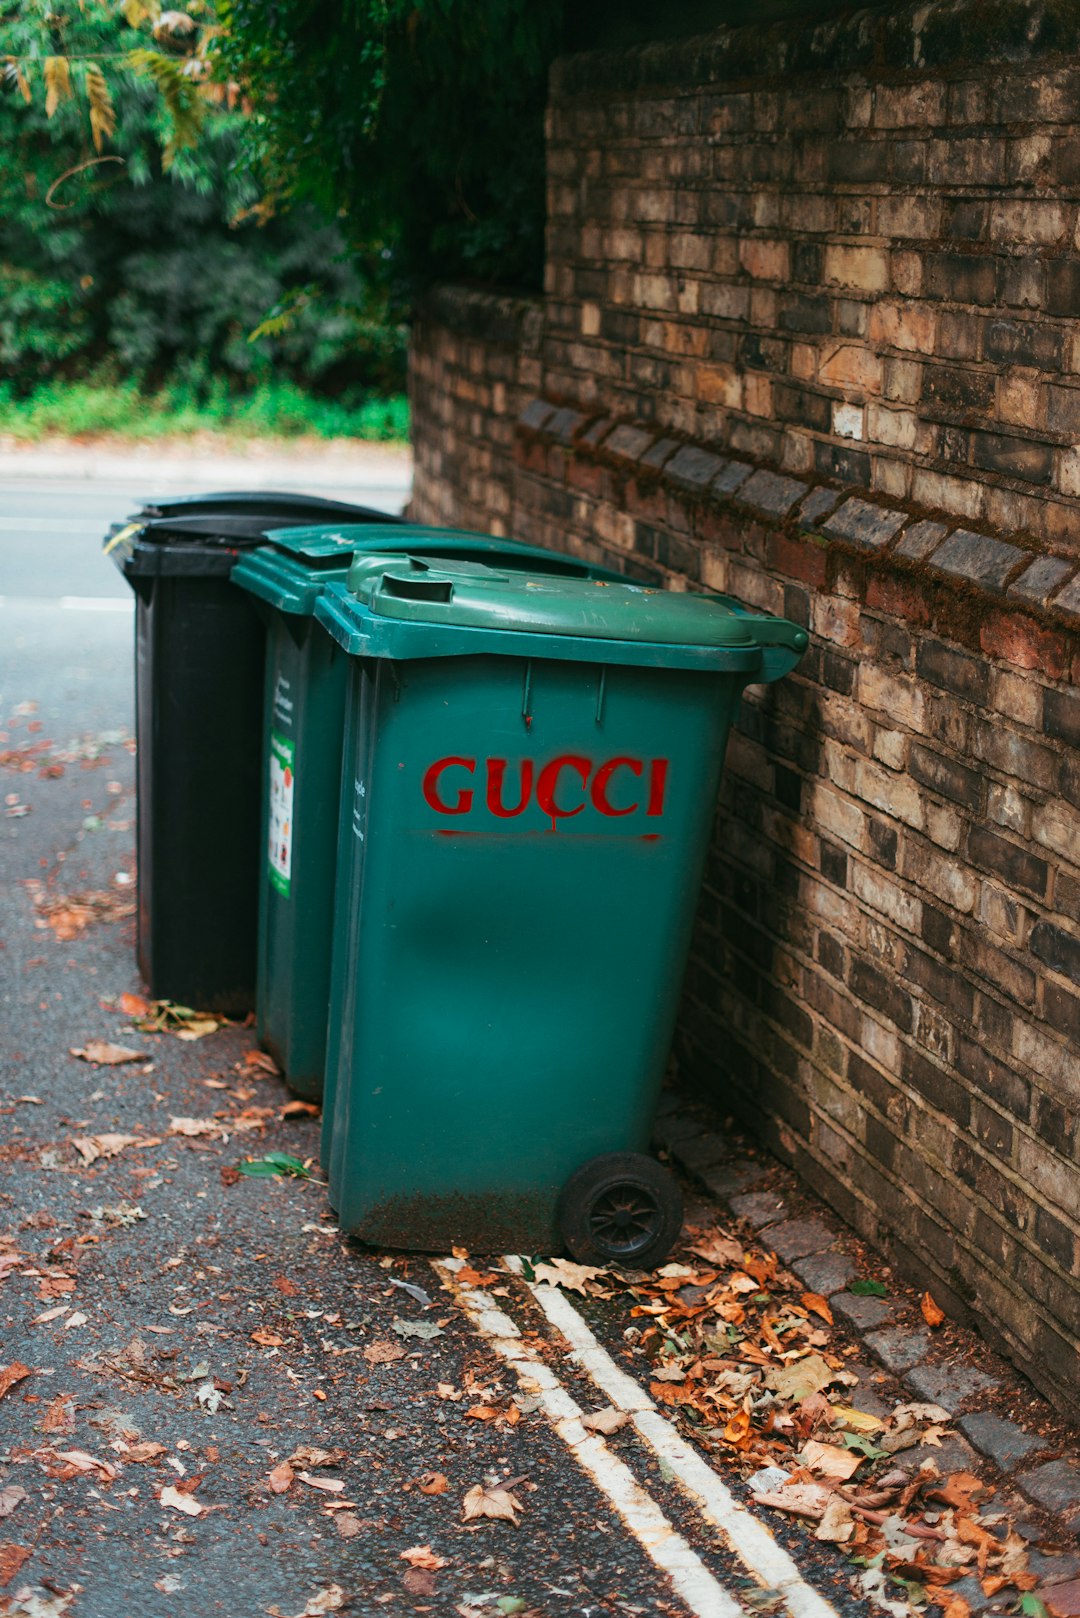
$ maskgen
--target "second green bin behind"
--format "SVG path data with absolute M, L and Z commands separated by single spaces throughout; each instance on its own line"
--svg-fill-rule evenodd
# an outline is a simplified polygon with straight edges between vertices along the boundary
M 257 1037 L 282 1068 L 291 1089 L 312 1101 L 322 1097 L 326 1052 L 342 750 L 349 658 L 315 619 L 315 605 L 328 584 L 347 582 L 356 590 L 367 573 L 380 571 L 403 553 L 480 562 L 567 577 L 620 579 L 615 572 L 508 539 L 463 531 L 397 524 L 350 524 L 278 530 L 268 544 L 245 556 L 233 571 L 232 581 L 257 598 L 267 625 L 264 713 L 262 819 L 256 993 Z

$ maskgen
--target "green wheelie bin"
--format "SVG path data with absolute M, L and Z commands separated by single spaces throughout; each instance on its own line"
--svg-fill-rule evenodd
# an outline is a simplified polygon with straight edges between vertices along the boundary
M 550 1251 L 564 1243 L 578 1259 L 650 1267 L 668 1252 L 682 1221 L 676 1182 L 645 1151 L 673 1028 L 729 728 L 746 684 L 777 679 L 799 662 L 808 634 L 792 622 L 750 614 L 725 598 L 661 592 L 628 584 L 513 574 L 505 569 L 414 558 L 324 592 L 315 610 L 352 662 L 345 746 L 328 1092 L 334 1092 L 329 1194 L 343 1229 L 374 1243 L 415 1250 Z
M 497 558 L 503 566 L 576 577 L 620 577 L 569 557 L 493 536 L 413 525 L 365 523 L 277 530 L 261 548 L 246 553 L 232 571 L 232 583 L 249 592 L 266 625 L 262 754 L 262 813 L 255 1005 L 257 1037 L 279 1064 L 292 1090 L 313 1101 L 322 1096 L 326 1053 L 343 727 L 349 663 L 345 653 L 315 620 L 316 603 L 327 585 L 358 579 L 405 552 L 478 560 Z

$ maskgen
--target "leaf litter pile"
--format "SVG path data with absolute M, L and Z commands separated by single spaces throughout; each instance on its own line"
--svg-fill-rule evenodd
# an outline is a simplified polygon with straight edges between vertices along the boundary
M 987 1600 L 1005 1592 L 1011 1608 L 1032 1618 L 1046 1618 L 1046 1608 L 1033 1591 L 1040 1580 L 1028 1569 L 1028 1544 L 994 1500 L 995 1489 L 969 1472 L 944 1473 L 932 1458 L 905 1462 L 905 1452 L 939 1448 L 952 1433 L 950 1413 L 933 1404 L 902 1402 L 879 1416 L 880 1398 L 867 1390 L 862 1397 L 875 1410 L 860 1409 L 860 1377 L 847 1366 L 856 1349 L 837 1340 L 828 1300 L 807 1290 L 768 1250 L 746 1247 L 738 1237 L 715 1226 L 689 1232 L 688 1263 L 669 1263 L 653 1273 L 609 1271 L 561 1260 L 534 1265 L 534 1279 L 604 1300 L 629 1293 L 640 1334 L 636 1347 L 651 1363 L 650 1394 L 725 1470 L 738 1469 L 758 1505 L 807 1524 L 817 1540 L 838 1546 L 854 1565 L 859 1593 L 894 1618 L 938 1607 L 947 1618 L 969 1618 L 971 1605 L 953 1586 L 972 1576 Z M 921 1309 L 931 1327 L 945 1318 L 928 1294 Z M 853 1290 L 884 1294 L 880 1282 L 856 1282 Z

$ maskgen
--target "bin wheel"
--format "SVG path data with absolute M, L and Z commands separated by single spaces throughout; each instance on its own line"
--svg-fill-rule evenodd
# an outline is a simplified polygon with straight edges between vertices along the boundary
M 673 1176 L 652 1158 L 635 1152 L 605 1154 L 588 1161 L 571 1176 L 562 1190 L 556 1214 L 559 1232 L 574 1260 L 587 1263 L 614 1263 L 630 1268 L 645 1269 L 655 1267 L 665 1259 L 679 1235 L 683 1217 L 682 1195 Z

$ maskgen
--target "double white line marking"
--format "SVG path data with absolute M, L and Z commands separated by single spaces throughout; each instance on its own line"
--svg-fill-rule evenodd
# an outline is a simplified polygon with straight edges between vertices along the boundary
M 710 1570 L 601 1436 L 589 1432 L 583 1425 L 583 1412 L 549 1366 L 525 1345 L 518 1327 L 489 1294 L 461 1285 L 456 1278 L 462 1262 L 450 1259 L 432 1262 L 443 1283 L 462 1306 L 475 1328 L 513 1369 L 524 1389 L 535 1395 L 557 1434 L 608 1500 L 650 1559 L 670 1577 L 673 1587 L 698 1618 L 740 1618 L 745 1610 Z M 718 1531 L 751 1577 L 780 1596 L 791 1618 L 838 1618 L 835 1609 L 803 1579 L 793 1559 L 777 1544 L 768 1528 L 734 1497 L 695 1449 L 685 1442 L 636 1381 L 618 1368 L 565 1295 L 550 1286 L 524 1282 L 549 1322 L 560 1332 L 580 1367 L 613 1407 L 626 1414 L 641 1438 L 667 1466 L 706 1524 Z M 521 1261 L 510 1255 L 504 1261 L 510 1271 L 522 1278 Z

